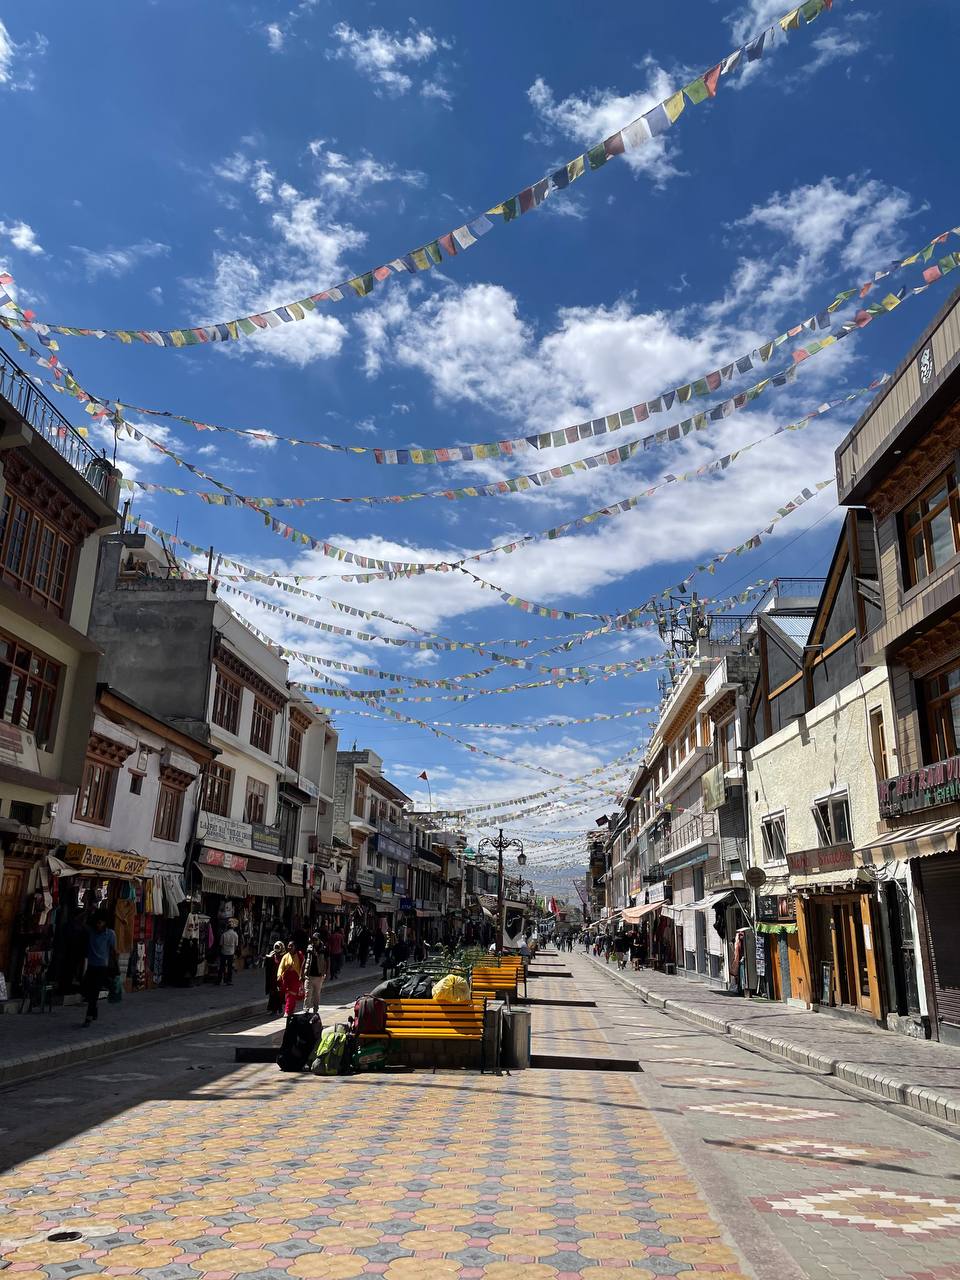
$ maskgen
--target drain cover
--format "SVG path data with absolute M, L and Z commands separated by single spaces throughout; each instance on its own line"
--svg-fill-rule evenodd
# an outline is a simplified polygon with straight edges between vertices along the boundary
M 56 1243 L 67 1242 L 73 1242 L 82 1238 L 82 1232 L 75 1230 L 65 1230 L 53 1232 L 46 1237 L 47 1241 Z

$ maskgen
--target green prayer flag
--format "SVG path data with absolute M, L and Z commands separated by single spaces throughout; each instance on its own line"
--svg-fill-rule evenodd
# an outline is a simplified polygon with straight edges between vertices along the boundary
M 608 157 L 603 143 L 600 143 L 588 150 L 587 155 L 591 170 L 595 170 L 603 166 L 607 161 Z
M 436 240 L 425 246 L 426 251 L 434 264 L 440 264 L 442 260 L 440 246 Z
M 710 96 L 705 83 L 704 77 L 702 76 L 686 86 L 683 91 L 692 104 L 698 104 Z

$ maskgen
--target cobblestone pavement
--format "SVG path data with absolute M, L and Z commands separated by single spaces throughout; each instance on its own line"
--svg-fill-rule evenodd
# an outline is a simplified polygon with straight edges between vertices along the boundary
M 270 1034 L 272 1023 L 237 1024 L 9 1088 L 0 1097 L 3 1150 L 12 1164 L 0 1181 L 0 1260 L 17 1280 L 65 1280 L 76 1275 L 144 1276 L 151 1280 L 253 1280 L 341 1280 L 368 1275 L 404 1280 L 456 1277 L 463 1280 L 651 1280 L 657 1276 L 741 1278 L 861 1277 L 865 1280 L 960 1280 L 960 1163 L 955 1139 L 827 1083 L 646 1007 L 583 957 L 544 957 L 538 966 L 550 975 L 530 980 L 535 1050 L 591 1057 L 598 1071 L 535 1069 L 498 1077 L 456 1072 L 324 1078 L 284 1075 L 272 1066 L 234 1066 L 232 1048 Z M 642 1073 L 603 1071 L 604 1059 L 636 1057 Z M 327 1024 L 343 1013 L 331 1004 L 322 1011 Z

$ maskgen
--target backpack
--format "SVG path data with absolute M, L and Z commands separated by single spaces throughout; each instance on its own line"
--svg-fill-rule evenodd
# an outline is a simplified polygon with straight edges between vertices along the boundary
M 357 1072 L 369 1072 L 383 1070 L 386 1065 L 389 1040 L 385 1037 L 382 1039 L 357 1042 L 352 1059 L 352 1071 Z
M 293 1014 L 288 1020 L 277 1057 L 277 1065 L 284 1071 L 301 1071 L 305 1069 L 323 1032 L 322 1023 L 319 1017 L 305 1013 Z
M 433 979 L 428 975 L 413 975 L 405 980 L 399 994 L 402 998 L 415 999 L 432 999 Z
M 404 983 L 400 978 L 392 978 L 384 981 L 377 985 L 370 994 L 373 997 L 384 999 L 394 999 L 400 997 Z
M 383 1035 L 386 1029 L 387 1007 L 385 1000 L 368 995 L 359 997 L 355 1002 L 353 1028 L 355 1033 L 361 1035 Z
M 341 1023 L 324 1031 L 309 1070 L 315 1075 L 332 1076 L 340 1073 L 347 1042 L 347 1030 Z

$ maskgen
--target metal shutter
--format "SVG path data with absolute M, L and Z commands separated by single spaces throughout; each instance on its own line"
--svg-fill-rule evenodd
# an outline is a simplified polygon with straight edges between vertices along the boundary
M 960 898 L 960 856 L 953 854 L 942 854 L 923 859 L 922 873 L 924 905 L 927 917 L 933 962 L 933 980 L 936 991 L 939 1017 L 941 1021 L 960 1027 Z

